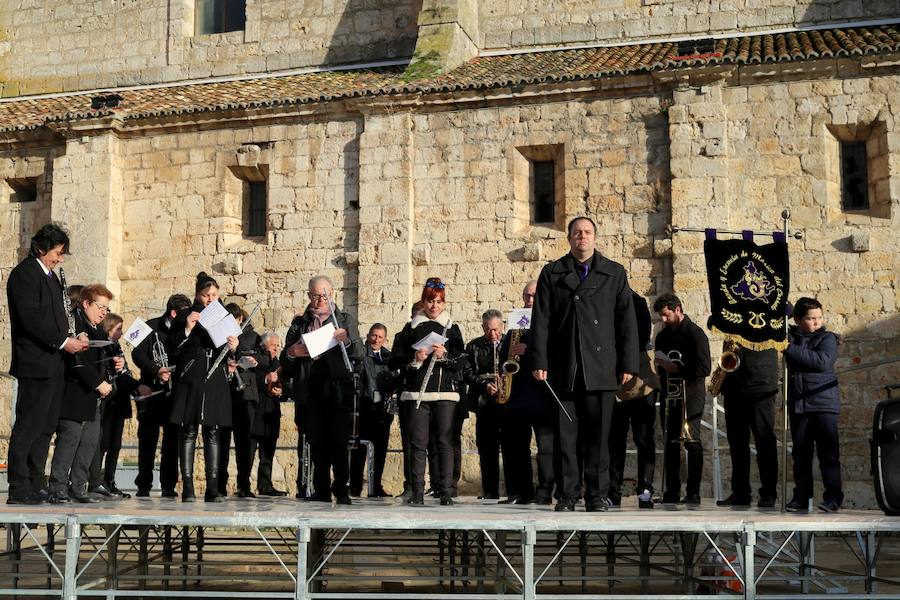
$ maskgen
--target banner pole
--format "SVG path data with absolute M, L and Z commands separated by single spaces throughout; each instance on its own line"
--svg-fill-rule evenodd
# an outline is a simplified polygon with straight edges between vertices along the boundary
M 786 513 L 787 481 L 787 450 L 788 442 L 787 435 L 789 423 L 788 408 L 788 385 L 789 387 L 787 361 L 782 353 L 783 368 L 782 375 L 782 387 L 783 409 L 781 466 L 781 476 L 782 490 L 780 507 L 782 513 Z M 789 209 L 784 209 L 782 212 L 784 236 L 786 245 L 789 237 L 789 230 L 791 213 Z M 785 314 L 784 319 L 785 340 L 787 341 L 789 322 L 789 315 Z

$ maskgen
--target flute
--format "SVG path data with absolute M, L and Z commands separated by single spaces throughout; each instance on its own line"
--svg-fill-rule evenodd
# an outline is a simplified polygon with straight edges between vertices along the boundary
M 436 360 L 433 355 L 433 351 L 432 350 L 431 358 L 422 384 L 420 388 L 420 394 L 419 399 L 417 399 L 416 406 L 417 410 L 420 407 L 422 395 L 425 393 L 430 379 L 431 378 Z M 446 337 L 449 329 L 452 323 L 452 319 L 448 319 L 447 323 L 444 328 L 442 333 L 442 337 Z

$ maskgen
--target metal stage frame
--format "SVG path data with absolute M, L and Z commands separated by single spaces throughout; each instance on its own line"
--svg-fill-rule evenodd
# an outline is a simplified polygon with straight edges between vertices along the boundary
M 92 505 L 0 506 L 0 522 L 6 527 L 6 547 L 0 558 L 0 596 L 73 598 L 219 598 L 223 597 L 317 599 L 541 599 L 690 599 L 718 593 L 751 599 L 826 598 L 900 598 L 900 519 L 871 511 L 846 511 L 834 514 L 785 514 L 775 511 L 719 509 L 708 498 L 696 511 L 680 505 L 658 505 L 655 510 L 638 510 L 629 497 L 623 509 L 604 513 L 555 513 L 550 506 L 499 505 L 466 498 L 449 508 L 429 499 L 424 507 L 405 507 L 392 500 L 361 500 L 348 507 L 284 499 L 230 500 L 217 504 L 189 504 L 163 499 L 136 499 Z

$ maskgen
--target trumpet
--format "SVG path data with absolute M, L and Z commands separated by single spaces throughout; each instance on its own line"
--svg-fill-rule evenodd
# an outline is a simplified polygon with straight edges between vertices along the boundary
M 708 388 L 709 393 L 713 396 L 719 395 L 721 391 L 721 387 L 727 375 L 735 371 L 740 367 L 741 361 L 740 357 L 737 352 L 738 346 L 733 340 L 726 340 L 723 352 L 719 358 L 718 365 L 711 376 Z
M 171 372 L 175 369 L 169 365 L 169 358 L 165 346 L 158 337 L 158 333 L 154 331 L 154 341 L 151 350 L 153 362 L 160 368 L 168 369 Z M 173 385 L 170 373 L 170 378 L 166 384 L 165 396 L 170 396 L 172 391 Z

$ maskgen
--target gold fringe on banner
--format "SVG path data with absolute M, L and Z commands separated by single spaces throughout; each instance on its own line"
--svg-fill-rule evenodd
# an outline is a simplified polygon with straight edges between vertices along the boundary
M 756 351 L 760 351 L 770 349 L 774 349 L 778 351 L 783 351 L 788 345 L 788 339 L 782 341 L 770 340 L 759 342 L 753 342 L 735 334 L 725 333 L 714 326 L 710 329 L 714 333 L 722 335 L 725 340 L 729 340 L 734 342 L 745 348 Z

